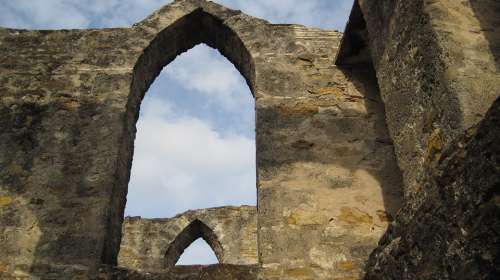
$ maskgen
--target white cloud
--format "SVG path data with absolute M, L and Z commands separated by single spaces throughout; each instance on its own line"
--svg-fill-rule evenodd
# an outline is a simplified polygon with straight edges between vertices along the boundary
M 12 27 L 27 28 L 53 29 L 56 28 L 75 28 L 86 27 L 90 22 L 90 18 L 83 13 L 73 1 L 53 0 L 40 1 L 22 0 L 17 0 L 13 2 L 2 3 L 4 10 L 1 14 L 13 14 L 17 15 L 17 20 L 12 21 L 12 18 L 5 18 L 0 20 L 1 25 Z
M 156 10 L 173 1 L 170 0 L 123 0 L 119 1 L 117 0 L 112 1 L 118 3 L 111 8 L 113 9 L 107 9 L 105 8 L 101 10 L 101 13 L 105 13 L 108 15 L 101 20 L 103 25 L 108 26 L 120 26 L 125 27 L 142 20 L 151 14 Z M 107 2 L 100 0 L 92 0 L 99 2 Z
M 243 165 L 254 158 L 246 151 L 254 149 L 247 149 L 253 146 L 253 140 L 237 135 L 222 136 L 211 127 L 201 120 L 188 117 L 175 120 L 164 119 L 150 114 L 145 114 L 138 122 L 138 130 L 140 134 L 136 139 L 137 153 L 144 154 L 148 154 L 152 157 L 158 157 L 164 155 L 174 162 L 176 167 L 202 169 L 211 173 L 217 173 L 240 170 Z
M 187 53 L 182 54 L 166 67 L 165 71 L 167 75 L 176 80 L 187 89 L 194 90 L 200 93 L 208 95 L 217 103 L 225 107 L 224 109 L 237 110 L 241 104 L 246 103 L 251 94 L 242 76 L 234 66 L 226 60 L 222 59 L 221 55 L 217 51 L 204 46 L 200 45 L 193 48 Z M 240 94 L 244 93 L 248 95 Z
M 57 29 L 66 28 L 111 27 L 126 27 L 145 18 L 155 11 L 173 0 L 42 0 L 18 0 L 14 1 L 0 0 L 0 25 L 17 28 Z M 334 28 L 342 30 L 353 2 L 353 0 L 254 0 L 216 0 L 214 1 L 234 9 L 239 9 L 250 15 L 268 20 L 275 23 L 295 23 L 326 28 Z
M 311 0 L 307 1 L 299 0 L 255 0 L 251 1 L 243 0 L 214 0 L 217 2 L 228 7 L 241 10 L 247 14 L 257 17 L 265 19 L 273 23 L 294 23 L 318 27 L 333 29 L 343 30 L 348 16 L 354 0 Z
M 174 118 L 171 117 L 180 113 L 172 110 L 170 106 L 160 99 L 151 98 L 142 105 L 144 113 L 139 120 L 138 127 L 129 193 L 130 200 L 127 206 L 127 214 L 140 215 L 148 217 L 161 217 L 174 215 L 192 208 L 200 208 L 226 205 L 255 204 L 256 200 L 255 171 L 255 140 L 239 135 L 222 135 L 202 120 L 187 116 Z
M 171 0 L 90 0 L 83 1 L 79 0 L 18 0 L 14 1 L 4 0 L 0 0 L 0 25 L 15 28 L 42 29 L 63 29 L 97 27 L 125 27 L 130 25 L 145 18 L 155 10 L 171 2 Z M 14 17 L 9 15 L 17 15 Z

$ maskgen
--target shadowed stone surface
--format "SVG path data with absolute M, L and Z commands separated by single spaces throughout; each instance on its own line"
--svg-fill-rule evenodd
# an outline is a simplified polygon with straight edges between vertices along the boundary
M 498 104 L 485 114 L 498 95 L 499 80 L 499 1 L 403 0 L 357 1 L 340 50 L 341 33 L 295 25 L 275 25 L 203 0 L 176 0 L 130 28 L 88 30 L 28 31 L 0 27 L 0 276 L 51 279 L 162 279 L 326 279 L 362 279 L 367 261 L 374 248 L 367 269 L 369 279 L 421 279 L 420 273 L 431 279 L 463 278 L 492 279 L 498 274 Z M 256 234 L 247 239 L 245 230 L 230 233 L 234 241 L 257 240 L 256 251 L 224 250 L 227 243 L 210 220 L 217 221 L 217 214 L 210 209 L 191 212 L 178 217 L 180 237 L 172 248 L 175 256 L 196 235 L 210 240 L 219 257 L 241 263 L 257 256 L 258 266 L 221 265 L 205 267 L 175 268 L 159 271 L 160 254 L 156 254 L 151 273 L 102 266 L 116 266 L 122 235 L 122 224 L 137 120 L 141 99 L 159 71 L 181 53 L 202 42 L 220 51 L 244 76 L 256 100 L 257 189 Z M 129 219 L 124 226 L 123 261 L 134 268 L 146 254 L 139 251 L 150 244 L 128 242 L 149 232 L 141 226 L 150 224 L 159 233 L 166 220 Z M 469 141 L 459 137 L 482 123 Z M 393 219 L 397 217 L 377 247 L 377 243 Z M 151 245 L 158 252 L 169 249 Z M 398 166 L 403 170 L 404 187 Z
M 498 279 L 500 275 L 500 123 L 500 97 L 493 105 L 482 122 L 445 148 L 440 159 L 429 167 L 425 176 L 424 192 L 417 205 L 406 205 L 399 214 L 396 223 L 392 224 L 368 263 L 368 274 L 366 279 Z
M 236 280 L 255 280 L 259 279 L 257 266 L 242 266 L 222 264 L 217 265 L 203 266 L 178 266 L 174 268 L 159 271 L 144 273 L 131 270 L 116 268 L 105 268 L 101 269 L 100 274 L 95 280 L 166 280 L 164 279 L 173 280 Z
M 407 1 L 398 0 L 384 1 L 356 0 L 337 61 L 338 65 L 348 65 L 373 64 L 376 70 L 382 98 L 385 104 L 388 127 L 394 142 L 399 165 L 404 175 L 406 196 L 418 195 L 421 185 L 417 180 L 425 168 L 426 159 L 439 154 L 444 147 L 464 131 L 478 123 L 499 94 L 497 90 L 500 86 L 500 73 L 498 69 L 500 23 L 499 18 L 500 5 L 499 1 L 479 0 L 452 1 L 448 0 L 430 1 L 423 0 Z
M 499 101 L 492 103 L 499 96 L 500 74 L 498 70 L 500 14 L 500 1 L 369 1 L 359 0 L 355 4 L 337 62 L 341 65 L 374 65 L 387 113 L 388 126 L 394 141 L 397 157 L 405 179 L 405 202 L 395 221 L 381 240 L 366 268 L 368 274 L 366 279 L 498 279 L 500 270 L 499 246 L 500 218 L 498 195 L 500 178 L 499 165 Z

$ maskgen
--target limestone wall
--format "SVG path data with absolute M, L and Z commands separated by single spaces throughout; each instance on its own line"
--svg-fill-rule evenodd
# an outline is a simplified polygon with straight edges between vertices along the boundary
M 492 279 L 498 276 L 498 173 L 498 102 L 490 106 L 499 94 L 499 2 L 495 0 L 468 1 L 424 0 L 357 1 L 340 50 L 341 33 L 296 25 L 272 24 L 203 0 L 177 0 L 129 28 L 43 31 L 0 28 L 0 278 L 60 279 L 159 279 L 163 278 L 204 279 L 360 279 L 366 265 L 369 279 Z M 223 208 L 189 212 L 171 219 L 155 220 L 129 219 L 122 224 L 137 121 L 141 99 L 160 70 L 181 53 L 202 42 L 219 50 L 244 76 L 255 98 L 257 159 L 257 208 Z M 258 265 L 223 265 L 207 267 L 170 268 L 150 273 L 115 268 L 117 262 L 138 270 L 157 270 L 171 265 L 188 243 L 198 236 L 207 239 L 222 262 Z M 403 171 L 404 189 L 397 163 Z
M 203 266 L 184 266 L 171 268 L 156 272 L 141 272 L 113 267 L 103 267 L 100 271 L 100 275 L 95 279 L 102 280 L 176 280 L 237 280 L 255 280 L 259 279 L 259 267 L 254 265 L 253 266 L 245 265 L 237 265 L 217 264 L 219 265 Z
M 500 277 L 500 236 L 500 198 L 498 191 L 500 184 L 500 144 L 500 97 L 492 106 L 481 123 L 456 139 L 449 146 L 444 148 L 442 159 L 426 169 L 424 191 L 419 198 L 422 202 L 415 207 L 410 203 L 403 208 L 397 220 L 390 228 L 373 254 L 367 266 L 368 274 L 366 279 L 493 279 Z
M 337 62 L 338 64 L 362 67 L 367 64 L 374 64 L 387 114 L 388 126 L 394 141 L 399 164 L 404 173 L 406 195 L 402 209 L 380 242 L 380 246 L 373 253 L 367 266 L 367 279 L 496 279 L 500 274 L 498 236 L 500 229 L 497 191 L 499 179 L 498 146 L 498 101 L 500 81 L 498 63 L 499 53 L 500 3 L 496 1 L 359 1 L 355 4 Z
M 44 276 L 55 271 L 64 275 L 94 273 L 101 263 L 115 265 L 121 238 L 123 212 L 132 156 L 136 122 L 141 99 L 149 86 L 162 68 L 181 53 L 200 43 L 216 48 L 233 63 L 246 79 L 255 97 L 256 117 L 258 196 L 257 207 L 257 243 L 258 261 L 266 279 L 293 278 L 329 279 L 333 275 L 340 277 L 361 277 L 366 260 L 400 204 L 401 182 L 392 144 L 385 125 L 385 114 L 372 68 L 338 69 L 333 63 L 341 33 L 290 25 L 274 25 L 202 0 L 174 1 L 131 28 L 94 30 L 33 31 L 0 29 L 0 71 L 2 96 L 0 101 L 0 162 L 1 228 L 0 267 L 10 275 Z
M 297 278 L 327 279 L 332 275 L 339 277 L 361 277 L 366 256 L 370 254 L 398 207 L 402 189 L 399 171 L 395 161 L 392 144 L 385 125 L 383 104 L 379 98 L 377 84 L 371 68 L 337 68 L 332 64 L 340 37 L 339 33 L 295 26 L 279 26 L 271 33 L 273 38 L 294 38 L 288 44 L 277 39 L 267 59 L 258 58 L 255 66 L 263 72 L 261 81 L 263 85 L 256 94 L 259 213 L 259 254 L 266 279 Z
M 204 238 L 213 249 L 219 259 L 219 263 L 244 265 L 257 264 L 257 223 L 256 208 L 248 206 L 240 207 L 225 207 L 187 211 L 172 218 L 164 219 L 145 219 L 138 217 L 128 217 L 124 220 L 121 246 L 118 261 L 118 266 L 132 269 L 149 271 L 160 270 L 175 265 L 176 259 L 171 263 L 166 263 L 169 251 L 176 240 L 186 238 L 191 242 L 198 238 Z M 196 221 L 201 222 L 211 230 L 215 236 L 211 236 L 201 232 L 185 230 Z M 182 246 L 180 253 L 187 247 Z M 187 242 L 185 246 L 191 243 Z
M 499 94 L 497 90 L 500 86 L 499 59 L 499 42 L 498 1 L 491 0 L 479 1 L 424 1 L 370 1 L 360 0 L 355 2 L 350 21 L 344 46 L 349 49 L 350 40 L 355 46 L 355 51 L 344 53 L 338 59 L 342 65 L 342 60 L 352 65 L 347 57 L 354 57 L 361 48 L 368 48 L 368 57 L 363 58 L 374 65 L 386 111 L 389 130 L 394 141 L 399 164 L 404 174 L 406 196 L 415 196 L 422 189 L 419 180 L 427 162 L 438 159 L 443 148 L 465 130 L 478 123 Z M 353 38 L 352 34 L 363 34 L 362 38 Z

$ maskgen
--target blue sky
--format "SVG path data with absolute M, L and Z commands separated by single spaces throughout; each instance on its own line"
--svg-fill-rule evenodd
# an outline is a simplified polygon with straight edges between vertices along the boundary
M 230 62 L 214 50 L 204 45 L 199 45 L 178 57 L 164 69 L 147 93 L 141 107 L 128 197 L 126 215 L 149 217 L 170 217 L 187 210 L 226 205 L 256 205 L 254 104 L 251 94 L 243 78 Z M 44 29 L 127 27 L 140 20 L 171 1 L 161 0 L 0 0 L 0 26 L 13 28 Z M 220 4 L 275 23 L 294 23 L 343 31 L 353 0 L 215 0 Z M 190 246 L 179 262 L 183 264 L 216 262 L 215 257 L 204 242 L 198 240 Z

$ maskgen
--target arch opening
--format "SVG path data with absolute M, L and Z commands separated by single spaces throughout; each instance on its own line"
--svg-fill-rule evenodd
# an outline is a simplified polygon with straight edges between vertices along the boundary
M 168 27 L 163 30 L 154 38 L 138 60 L 135 67 L 129 100 L 127 105 L 131 106 L 128 111 L 132 111 L 136 113 L 136 118 L 138 112 L 137 108 L 145 93 L 154 80 L 159 74 L 162 69 L 176 58 L 180 54 L 187 51 L 195 46 L 203 43 L 217 50 L 232 63 L 245 79 L 253 95 L 255 75 L 253 59 L 242 41 L 236 33 L 222 22 L 223 21 L 199 8 L 191 13 L 178 20 Z
M 215 254 L 219 263 L 223 263 L 223 248 L 216 235 L 206 224 L 197 219 L 192 222 L 187 226 L 184 229 L 181 233 L 179 233 L 172 243 L 169 246 L 165 254 L 164 267 L 167 268 L 175 266 L 181 256 L 188 247 L 195 241 L 200 238 L 201 238 L 208 244 Z
M 184 252 L 180 257 L 175 266 L 205 265 L 211 265 L 219 263 L 215 254 L 208 243 L 202 238 L 199 238 L 186 248 Z
M 127 102 L 127 112 L 124 118 L 125 128 L 118 162 L 116 180 L 112 190 L 110 213 L 106 230 L 107 234 L 102 255 L 102 262 L 108 264 L 116 264 L 121 238 L 121 230 L 130 175 L 136 130 L 136 123 L 139 117 L 139 108 L 144 95 L 163 68 L 171 62 L 179 55 L 198 45 L 203 43 L 217 50 L 232 63 L 244 78 L 253 96 L 255 77 L 253 59 L 239 36 L 219 18 L 206 12 L 200 8 L 184 16 L 157 34 L 139 58 L 134 68 L 129 96 Z M 216 252 L 221 252 L 214 243 L 209 243 L 220 260 Z
M 163 69 L 146 94 L 142 102 L 139 119 L 136 125 L 137 131 L 134 143 L 134 152 L 125 211 L 125 216 L 140 216 L 144 218 L 161 218 L 172 217 L 191 209 L 200 209 L 224 206 L 255 205 L 255 125 L 254 102 L 250 95 L 249 90 L 239 72 L 219 53 L 205 45 L 200 44 L 184 53 Z

